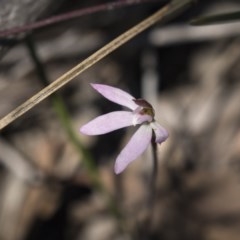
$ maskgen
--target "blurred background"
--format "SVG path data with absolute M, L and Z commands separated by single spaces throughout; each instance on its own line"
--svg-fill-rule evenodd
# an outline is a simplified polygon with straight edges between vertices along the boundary
M 240 94 L 240 21 L 223 24 L 204 26 L 190 26 L 189 21 L 199 16 L 238 10 L 240 6 L 239 0 L 199 1 L 167 23 L 157 24 L 118 49 L 65 86 L 55 94 L 44 101 L 2 130 L 0 134 L 0 240 L 128 240 L 132 239 L 191 240 L 238 240 L 240 232 Z M 95 51 L 163 6 L 167 1 L 138 2 L 140 3 L 94 13 L 25 33 L 0 37 L 0 118 L 5 115 Z M 156 118 L 170 133 L 169 139 L 158 148 L 158 171 L 154 204 L 149 204 L 149 184 L 152 167 L 151 149 L 131 164 L 123 174 L 116 176 L 113 172 L 114 160 L 137 127 L 119 130 L 102 136 L 84 136 L 78 131 L 81 126 L 98 115 L 122 108 L 106 100 L 90 87 L 91 82 L 107 84 L 123 89 L 137 98 L 142 97 L 150 102 L 155 108 Z M 26 25 L 51 16 L 87 7 L 93 7 L 110 1 L 56 0 L 0 0 L 0 31 Z

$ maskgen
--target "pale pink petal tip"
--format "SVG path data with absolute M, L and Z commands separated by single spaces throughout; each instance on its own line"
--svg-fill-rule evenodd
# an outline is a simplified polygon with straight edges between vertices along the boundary
M 125 169 L 130 163 L 136 159 L 145 151 L 149 144 L 151 140 L 152 136 L 152 128 L 148 125 L 141 125 L 139 128 L 132 137 L 128 143 L 120 153 L 117 158 L 115 163 L 114 170 L 115 173 L 118 174 L 125 170 Z
M 136 99 L 128 93 L 122 90 L 121 89 L 106 85 L 101 84 L 97 84 L 91 83 L 91 86 L 102 95 L 109 100 L 123 106 L 127 107 L 132 110 L 134 110 L 139 106 L 132 100 Z
M 165 141 L 166 141 L 166 140 L 169 136 L 169 134 L 167 130 L 159 124 L 157 122 L 153 122 L 152 121 L 151 126 L 155 134 L 155 136 L 156 140 L 155 138 L 156 143 L 160 143 L 159 144 Z

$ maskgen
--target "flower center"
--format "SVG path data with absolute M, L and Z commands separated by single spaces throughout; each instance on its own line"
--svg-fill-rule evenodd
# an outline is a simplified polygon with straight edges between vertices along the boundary
M 148 115 L 152 117 L 153 119 L 155 115 L 155 112 L 151 104 L 146 101 L 147 100 L 141 99 L 133 99 L 133 100 L 137 105 L 141 107 L 141 111 L 140 109 L 139 114 L 144 115 Z

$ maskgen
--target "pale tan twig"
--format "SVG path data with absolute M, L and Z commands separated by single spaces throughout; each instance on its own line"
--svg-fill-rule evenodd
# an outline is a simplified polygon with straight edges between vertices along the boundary
M 0 130 L 2 129 L 28 111 L 36 105 L 70 81 L 84 71 L 89 68 L 109 54 L 134 37 L 151 26 L 158 21 L 162 20 L 179 10 L 188 5 L 192 0 L 183 0 L 181 1 L 173 1 L 174 4 L 169 4 L 162 8 L 152 15 L 130 29 L 122 34 L 100 49 L 79 64 L 71 69 L 49 85 L 40 91 L 21 105 L 1 119 L 0 122 Z M 174 3 L 176 2 L 181 2 L 178 4 Z

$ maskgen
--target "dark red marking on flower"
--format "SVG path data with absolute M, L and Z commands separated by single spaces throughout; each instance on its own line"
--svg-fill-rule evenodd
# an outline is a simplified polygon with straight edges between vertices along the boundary
M 138 105 L 144 108 L 149 108 L 153 109 L 152 105 L 145 100 L 140 98 L 141 99 L 133 99 L 134 102 Z
M 146 101 L 147 100 L 141 99 L 133 99 L 133 100 L 138 106 L 142 107 L 142 111 L 141 109 L 140 114 L 146 114 L 152 116 L 154 119 L 155 113 L 155 112 L 151 104 Z

